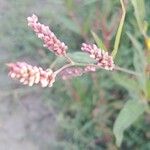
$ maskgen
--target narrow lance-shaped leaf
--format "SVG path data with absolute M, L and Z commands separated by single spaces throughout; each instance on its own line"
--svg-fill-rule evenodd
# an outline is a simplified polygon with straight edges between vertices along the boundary
M 134 50 L 134 57 L 133 61 L 134 65 L 136 71 L 140 73 L 140 76 L 137 76 L 138 82 L 141 84 L 139 84 L 141 88 L 142 91 L 143 89 L 146 94 L 146 81 L 147 83 L 146 78 L 146 76 L 145 71 L 146 65 L 145 58 L 142 46 L 134 37 L 135 36 L 133 36 L 129 33 L 127 33 L 128 36 L 132 42 L 133 46 L 135 47 Z
M 116 138 L 116 143 L 118 147 L 121 145 L 123 138 L 124 131 L 132 125 L 138 118 L 141 114 L 143 114 L 146 108 L 146 105 L 143 103 L 139 101 L 133 100 L 128 100 L 119 114 L 114 124 L 113 131 Z
M 107 51 L 106 47 L 105 46 L 102 41 L 95 32 L 91 31 L 93 37 L 96 43 L 99 48 L 104 50 Z
M 134 49 L 134 66 L 137 72 L 141 73 L 142 74 L 143 73 L 144 75 L 146 65 L 145 58 L 142 45 L 141 45 L 139 41 L 137 41 L 137 40 L 133 35 L 128 32 L 127 33 L 127 34 L 131 41 L 134 47 L 133 51 Z
M 134 8 L 135 15 L 139 28 L 142 33 L 143 33 L 143 28 L 144 30 L 143 26 L 144 24 L 145 10 L 145 5 L 144 0 L 131 0 L 132 4 Z
M 116 55 L 118 50 L 121 37 L 121 35 L 124 23 L 126 11 L 125 8 L 123 1 L 124 0 L 120 0 L 121 2 L 122 9 L 123 13 L 121 19 L 117 32 L 114 45 L 114 50 L 113 48 L 112 55 L 114 59 Z

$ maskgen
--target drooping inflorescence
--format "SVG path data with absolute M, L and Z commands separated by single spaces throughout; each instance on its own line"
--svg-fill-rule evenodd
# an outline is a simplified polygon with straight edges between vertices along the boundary
M 45 25 L 38 22 L 38 18 L 37 16 L 33 14 L 32 16 L 27 18 L 28 23 L 28 27 L 29 25 L 34 31 L 40 39 L 42 39 L 44 43 L 43 46 L 47 48 L 51 51 L 55 53 L 57 55 L 65 55 L 68 48 L 63 41 L 62 43 L 49 28 L 50 27 L 46 26 Z
M 115 66 L 114 63 L 112 56 L 109 55 L 108 52 L 104 52 L 106 51 L 99 49 L 95 44 L 91 45 L 93 44 L 89 44 L 83 43 L 81 49 L 82 50 L 85 52 L 89 53 L 91 58 L 94 58 L 97 62 L 96 64 L 100 67 L 107 70 L 113 70 Z
M 19 62 L 15 63 L 10 63 L 6 65 L 9 67 L 9 76 L 12 78 L 18 79 L 19 81 L 25 85 L 33 86 L 31 85 L 36 84 L 40 83 L 42 87 L 47 87 L 47 86 L 51 87 L 55 81 L 55 75 L 51 69 L 44 70 L 40 67 L 34 66 L 32 66 L 24 62 Z
M 50 51 L 54 53 L 58 56 L 64 56 L 69 62 L 69 64 L 66 64 L 57 70 L 53 72 L 52 69 L 49 68 L 45 70 L 40 67 L 34 66 L 32 66 L 24 62 L 11 63 L 7 64 L 7 65 L 9 69 L 9 76 L 12 78 L 18 79 L 19 81 L 25 85 L 27 85 L 31 86 L 34 84 L 39 84 L 43 87 L 47 87 L 47 86 L 51 87 L 55 81 L 55 79 L 58 73 L 60 75 L 62 79 L 68 79 L 73 77 L 80 76 L 85 73 L 91 72 L 95 72 L 97 68 L 102 68 L 108 70 L 113 70 L 115 66 L 113 60 L 112 56 L 111 56 L 106 52 L 100 49 L 95 45 L 94 44 L 92 45 L 83 43 L 81 49 L 85 52 L 90 54 L 90 57 L 94 58 L 97 62 L 93 64 L 87 64 L 77 63 L 71 60 L 71 58 L 67 55 L 67 51 L 68 47 L 56 37 L 54 33 L 49 29 L 49 27 L 42 24 L 38 22 L 38 18 L 36 15 L 32 15 L 32 16 L 27 18 L 28 22 L 28 26 L 30 26 L 35 32 L 39 38 L 43 40 L 44 44 L 44 47 L 47 47 Z

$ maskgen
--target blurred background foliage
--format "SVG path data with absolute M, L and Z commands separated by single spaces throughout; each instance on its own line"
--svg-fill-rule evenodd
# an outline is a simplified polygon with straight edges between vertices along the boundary
M 100 70 L 94 73 L 85 75 L 74 79 L 63 81 L 58 79 L 53 88 L 40 89 L 39 87 L 31 88 L 25 87 L 8 79 L 5 63 L 19 61 L 25 61 L 33 65 L 40 65 L 46 68 L 54 61 L 55 56 L 42 46 L 42 43 L 27 26 L 26 18 L 34 13 L 39 17 L 40 22 L 50 26 L 51 30 L 63 41 L 70 47 L 69 51 L 72 52 L 80 51 L 81 43 L 86 41 L 94 44 L 94 40 L 91 31 L 95 32 L 101 39 L 107 49 L 111 52 L 122 12 L 119 0 L 60 0 L 55 1 L 51 0 L 14 0 L 10 1 L 2 0 L 0 2 L 0 48 L 1 54 L 0 58 L 1 70 L 1 90 L 0 94 L 2 98 L 8 95 L 17 95 L 21 101 L 21 96 L 28 93 L 32 95 L 32 91 L 37 90 L 42 91 L 43 103 L 53 107 L 57 116 L 58 129 L 56 131 L 57 139 L 53 144 L 53 149 L 78 150 L 86 149 L 89 150 L 97 150 L 101 149 L 116 150 L 115 139 L 113 133 L 113 125 L 120 111 L 128 100 L 150 100 L 150 81 L 148 72 L 150 71 L 149 59 L 150 57 L 150 47 L 148 47 L 148 34 L 150 34 L 150 1 L 146 0 L 144 9 L 145 13 L 144 18 L 146 22 L 146 31 L 147 37 L 145 37 L 141 31 L 144 26 L 140 28 L 137 22 L 135 10 L 130 0 L 124 0 L 127 12 L 119 49 L 115 61 L 116 64 L 124 68 L 134 70 L 141 73 L 143 70 L 143 76 L 138 78 L 130 75 L 119 72 L 107 72 L 104 70 Z M 149 128 L 150 122 L 150 115 L 146 111 L 143 116 L 140 116 L 132 126 L 126 130 L 121 149 L 125 150 L 128 149 L 146 150 L 150 149 L 150 132 Z M 139 5 L 139 13 L 141 10 L 141 5 Z M 47 126 L 51 126 L 49 123 Z

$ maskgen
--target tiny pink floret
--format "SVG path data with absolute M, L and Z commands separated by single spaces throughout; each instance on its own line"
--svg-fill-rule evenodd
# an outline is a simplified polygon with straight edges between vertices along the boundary
M 36 34 L 37 34 L 38 38 L 42 39 L 44 43 L 43 46 L 47 48 L 51 51 L 57 55 L 65 55 L 68 48 L 65 44 L 66 43 L 62 42 L 58 39 L 57 38 L 53 32 L 49 29 L 49 27 L 42 24 L 38 22 L 38 18 L 37 16 L 33 14 L 32 16 L 27 18 L 28 23 L 28 27 L 29 26 L 33 29 Z
M 31 85 L 35 84 L 39 84 L 40 83 L 42 87 L 47 87 L 47 86 L 51 87 L 55 81 L 55 76 L 56 76 L 51 69 L 44 70 L 40 67 L 34 66 L 32 66 L 24 62 L 19 62 L 15 63 L 10 63 L 6 65 L 9 67 L 9 76 L 12 78 L 18 79 L 19 81 L 25 85 L 33 86 Z

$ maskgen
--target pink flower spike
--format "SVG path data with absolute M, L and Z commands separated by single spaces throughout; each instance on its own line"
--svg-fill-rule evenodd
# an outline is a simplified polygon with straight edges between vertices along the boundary
M 97 62 L 97 66 L 99 66 L 101 68 L 108 70 L 113 70 L 115 66 L 113 59 L 113 57 L 103 50 L 99 49 L 95 44 L 91 45 L 93 44 L 89 44 L 83 43 L 81 49 L 83 51 L 91 55 L 90 56 L 90 57 L 95 59 Z
M 86 72 L 95 72 L 96 70 L 96 68 L 94 66 L 90 65 L 89 65 L 85 67 L 84 70 Z
M 74 77 L 82 76 L 83 74 L 91 72 L 95 72 L 96 70 L 96 68 L 90 65 L 83 67 L 73 67 L 67 68 L 63 70 L 59 73 L 60 77 L 64 80 L 70 79 Z
M 22 84 L 26 85 L 27 83 L 29 86 L 33 86 L 33 84 L 37 84 L 40 83 L 42 87 L 46 87 L 49 86 L 51 87 L 55 81 L 55 76 L 56 76 L 51 69 L 43 70 L 42 68 L 34 66 L 32 66 L 24 62 L 19 62 L 15 63 L 11 63 L 7 64 L 7 65 L 9 69 L 9 75 L 11 78 L 15 78 L 19 80 Z
M 84 70 L 80 67 L 69 67 L 71 68 L 67 68 L 60 72 L 60 75 L 63 80 L 65 80 L 70 79 L 74 77 L 81 76 L 84 72 Z
M 44 43 L 43 46 L 49 49 L 49 50 L 57 55 L 61 56 L 66 54 L 66 52 L 68 48 L 65 44 L 58 39 L 57 38 L 54 33 L 50 30 L 48 26 L 45 26 L 45 25 L 38 22 L 38 18 L 37 16 L 33 14 L 32 16 L 27 18 L 28 23 L 28 27 L 29 25 L 34 31 L 38 37 L 38 38 L 42 39 Z

